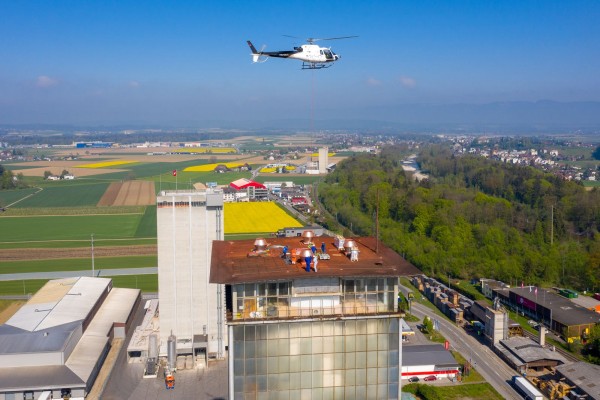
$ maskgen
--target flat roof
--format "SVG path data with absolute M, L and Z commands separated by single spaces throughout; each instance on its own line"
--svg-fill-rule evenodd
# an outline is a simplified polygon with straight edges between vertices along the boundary
M 572 302 L 580 306 L 584 307 L 588 309 L 593 308 L 600 306 L 600 301 L 588 296 L 583 295 L 579 295 L 578 297 L 570 299 Z
M 380 242 L 378 254 L 376 250 L 376 240 L 372 237 L 346 238 L 355 241 L 359 250 L 358 261 L 353 262 L 345 255 L 339 252 L 334 243 L 334 237 L 320 236 L 313 241 L 320 252 L 321 243 L 325 243 L 327 252 L 330 256 L 330 260 L 319 260 L 317 274 L 313 270 L 309 273 L 305 271 L 304 264 L 288 264 L 282 257 L 282 247 L 286 246 L 291 250 L 297 248 L 307 248 L 308 246 L 302 242 L 300 237 L 282 238 L 266 238 L 269 243 L 268 250 L 256 256 L 248 256 L 254 247 L 255 239 L 235 241 L 213 241 L 210 279 L 210 283 L 232 284 L 258 282 L 290 280 L 298 278 L 343 277 L 393 277 L 411 275 L 422 273 L 416 267 L 407 261 L 394 251 Z
M 558 366 L 555 369 L 566 378 L 586 392 L 592 399 L 600 400 L 600 382 L 597 380 L 600 375 L 600 366 L 584 362 L 577 362 Z
M 402 345 L 402 366 L 404 367 L 425 365 L 446 366 L 458 366 L 459 364 L 448 350 L 446 350 L 442 344 L 433 344 L 431 345 Z
M 517 287 L 506 289 L 524 298 L 544 307 L 552 310 L 552 319 L 564 325 L 568 326 L 590 324 L 600 323 L 600 314 L 580 306 L 574 303 L 569 299 L 549 291 L 541 288 L 537 288 L 537 296 L 535 293 L 535 287 L 531 288 L 527 286 L 523 288 Z
M 505 349 L 508 351 L 520 361 L 514 363 L 517 365 L 521 365 L 527 363 L 535 362 L 541 360 L 554 360 L 565 364 L 567 361 L 561 354 L 543 347 L 538 343 L 529 338 L 514 336 L 500 341 L 502 347 L 498 347 L 500 351 L 506 354 Z

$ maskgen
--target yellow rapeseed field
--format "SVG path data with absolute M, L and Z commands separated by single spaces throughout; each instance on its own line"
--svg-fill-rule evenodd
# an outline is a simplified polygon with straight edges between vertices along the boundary
M 210 164 L 207 164 L 187 167 L 182 171 L 187 172 L 210 172 L 214 170 L 218 165 L 224 165 L 231 169 L 234 168 L 243 166 L 245 164 L 235 163 L 214 163 Z
M 132 161 L 120 160 L 118 161 L 111 161 L 95 163 L 79 165 L 76 167 L 81 168 L 104 168 L 122 165 L 135 163 L 138 161 Z
M 329 154 L 328 152 L 328 157 L 332 157 L 335 156 L 336 153 L 330 152 Z M 311 156 L 313 157 L 317 157 L 318 155 L 318 153 L 312 153 Z
M 224 230 L 225 234 L 248 233 L 256 233 L 275 232 L 280 229 L 287 227 L 303 227 L 301 223 L 289 215 L 273 202 L 246 202 L 242 203 L 225 203 L 224 206 Z
M 199 148 L 180 148 L 176 150 L 177 152 L 196 153 L 212 153 L 219 154 L 236 153 L 236 149 L 234 148 L 215 148 L 201 147 Z

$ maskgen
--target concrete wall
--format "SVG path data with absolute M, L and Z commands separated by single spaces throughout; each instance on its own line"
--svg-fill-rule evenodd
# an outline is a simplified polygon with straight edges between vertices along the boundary
M 159 302 L 161 354 L 166 354 L 167 337 L 173 332 L 179 342 L 192 339 L 193 335 L 207 334 L 209 345 L 208 352 L 217 352 L 218 336 L 218 301 L 224 302 L 224 289 L 220 300 L 217 296 L 218 285 L 209 284 L 210 266 L 213 240 L 223 240 L 224 223 L 222 201 L 215 203 L 214 197 L 209 198 L 209 205 L 205 205 L 206 197 L 205 192 L 183 192 L 168 192 L 157 198 L 158 266 L 159 274 Z M 225 319 L 223 305 L 223 329 L 223 347 L 226 342 Z

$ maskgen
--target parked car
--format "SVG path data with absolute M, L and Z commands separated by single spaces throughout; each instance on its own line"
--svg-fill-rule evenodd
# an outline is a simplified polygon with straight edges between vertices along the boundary
M 422 380 L 427 381 L 436 381 L 437 379 L 437 377 L 435 375 L 431 375 L 426 377 Z
M 415 376 L 416 377 L 412 377 L 407 380 L 410 382 L 419 382 L 420 380 L 419 378 Z

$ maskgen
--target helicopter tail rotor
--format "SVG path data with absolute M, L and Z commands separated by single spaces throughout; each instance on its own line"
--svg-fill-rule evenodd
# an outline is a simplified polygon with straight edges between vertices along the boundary
M 251 50 L 253 63 L 261 63 L 265 62 L 268 58 L 267 56 L 263 55 L 263 52 L 266 46 L 267 45 L 262 46 L 260 51 L 257 51 L 252 42 L 248 40 L 247 43 L 249 46 Z

